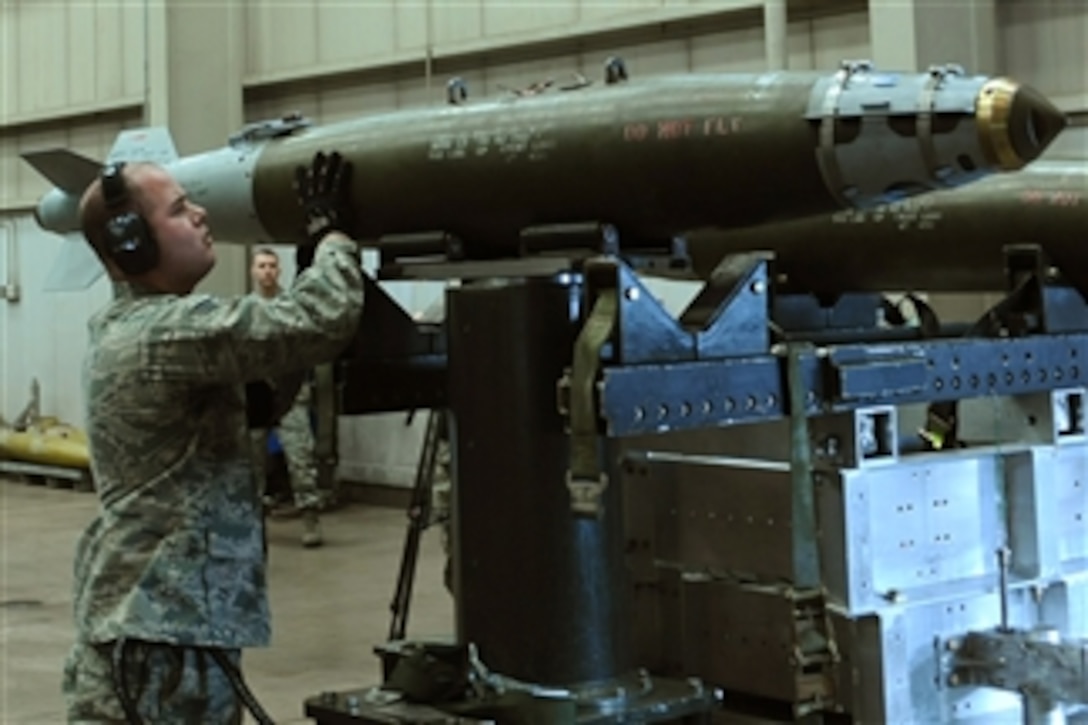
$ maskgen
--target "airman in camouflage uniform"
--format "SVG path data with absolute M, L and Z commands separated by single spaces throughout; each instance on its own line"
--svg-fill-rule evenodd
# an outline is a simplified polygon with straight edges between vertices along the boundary
M 314 436 L 310 418 L 310 392 L 307 384 L 303 384 L 291 406 L 278 422 L 276 430 L 287 464 L 289 477 L 296 507 L 302 512 L 303 520 L 302 544 L 307 547 L 320 546 L 323 542 L 318 513 L 321 503 L 321 497 L 317 484 L 317 468 L 314 453 Z M 251 277 L 254 283 L 254 292 L 261 300 L 274 300 L 284 292 L 279 284 L 280 267 L 278 254 L 270 248 L 260 248 L 254 253 L 251 268 Z M 258 482 L 263 486 L 267 475 L 266 466 L 269 428 L 256 428 L 251 430 L 252 455 Z
M 70 722 L 241 723 L 244 686 L 238 670 L 241 648 L 268 645 L 270 630 L 261 501 L 250 464 L 243 382 L 282 376 L 334 358 L 354 334 L 362 305 L 362 278 L 356 244 L 336 230 L 351 229 L 346 197 L 351 169 L 336 155 L 317 154 L 310 168 L 300 168 L 297 181 L 312 243 L 320 241 L 312 268 L 272 304 L 247 296 L 223 300 L 190 292 L 215 263 L 205 210 L 193 202 L 166 171 L 149 163 L 108 167 L 85 194 L 80 207 L 84 233 L 104 263 L 114 283 L 114 299 L 91 319 L 84 375 L 87 426 L 100 510 L 78 543 L 74 572 L 74 610 L 77 639 L 66 663 L 63 684 Z

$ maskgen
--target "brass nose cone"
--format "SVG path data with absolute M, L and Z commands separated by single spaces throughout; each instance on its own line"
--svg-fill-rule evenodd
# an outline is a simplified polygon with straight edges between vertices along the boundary
M 976 115 L 983 150 L 991 164 L 1004 171 L 1016 170 L 1038 158 L 1068 123 L 1067 117 L 1036 89 L 1001 77 L 985 83 L 979 95 Z

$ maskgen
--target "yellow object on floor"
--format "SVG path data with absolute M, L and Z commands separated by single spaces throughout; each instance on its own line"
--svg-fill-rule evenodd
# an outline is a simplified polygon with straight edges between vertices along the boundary
M 89 468 L 89 451 L 86 434 L 82 430 L 51 417 L 43 417 L 36 420 L 22 430 L 0 425 L 0 457 L 29 462 L 77 468 Z

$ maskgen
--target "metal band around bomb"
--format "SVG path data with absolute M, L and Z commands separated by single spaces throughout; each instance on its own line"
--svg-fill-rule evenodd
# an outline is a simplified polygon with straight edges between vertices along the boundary
M 867 63 L 847 61 L 843 63 L 825 92 L 819 111 L 821 118 L 819 129 L 819 145 L 817 151 L 818 165 L 826 186 L 837 201 L 844 207 L 850 206 L 850 201 L 843 192 L 846 184 L 835 154 L 835 143 L 834 136 L 840 98 L 854 73 L 871 71 L 871 64 Z
M 948 75 L 963 75 L 958 69 L 952 66 L 934 66 L 929 69 L 929 76 L 921 91 L 919 101 L 919 112 L 917 122 L 917 138 L 924 165 L 932 180 L 940 178 L 939 170 L 940 166 L 938 159 L 933 137 L 933 119 L 936 103 L 936 94 Z

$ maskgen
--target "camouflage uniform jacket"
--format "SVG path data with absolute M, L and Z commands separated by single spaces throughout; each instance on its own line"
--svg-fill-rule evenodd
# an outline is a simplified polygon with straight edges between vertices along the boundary
M 75 565 L 75 620 L 80 639 L 102 643 L 122 637 L 187 645 L 232 648 L 266 645 L 270 635 L 261 504 L 250 466 L 243 381 L 274 376 L 333 359 L 355 334 L 363 299 L 362 275 L 354 242 L 331 238 L 319 245 L 314 264 L 288 292 L 270 304 L 248 296 L 225 300 L 197 294 L 182 296 L 143 293 L 124 283 L 116 284 L 115 299 L 89 321 L 90 343 L 83 371 L 92 467 L 100 499 L 100 511 L 78 543 Z

